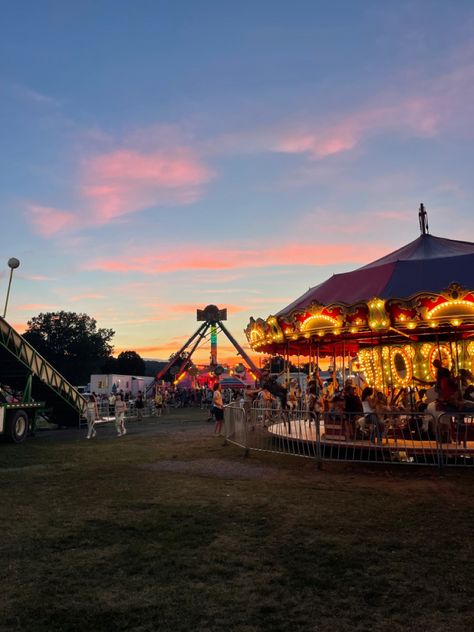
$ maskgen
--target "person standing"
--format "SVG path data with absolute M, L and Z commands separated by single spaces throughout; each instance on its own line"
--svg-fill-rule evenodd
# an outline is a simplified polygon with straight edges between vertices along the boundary
M 89 397 L 86 410 L 86 417 L 88 426 L 87 439 L 95 438 L 96 434 L 95 427 L 95 423 L 98 418 L 98 412 L 97 401 L 95 393 L 92 393 Z
M 224 416 L 224 408 L 222 396 L 220 383 L 216 383 L 213 388 L 212 411 L 216 421 L 215 426 L 215 434 L 221 434 Z
M 121 395 L 119 393 L 115 399 L 115 423 L 118 436 L 123 436 L 127 433 L 124 422 L 125 418 L 126 404 Z
M 161 418 L 163 406 L 163 396 L 160 390 L 156 389 L 155 399 L 155 403 L 156 415 Z
M 108 398 L 109 408 L 109 416 L 112 417 L 114 416 L 115 406 L 116 396 L 112 390 Z
M 137 421 L 141 421 L 143 417 L 143 411 L 144 405 L 143 396 L 141 391 L 139 391 L 135 402 L 135 406 L 137 413 Z

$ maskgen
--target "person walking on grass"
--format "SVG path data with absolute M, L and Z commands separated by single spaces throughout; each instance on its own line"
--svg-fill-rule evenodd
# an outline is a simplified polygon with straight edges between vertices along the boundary
M 163 396 L 160 390 L 157 390 L 155 396 L 155 405 L 156 415 L 161 418 L 163 406 Z
M 213 388 L 213 392 L 212 407 L 211 411 L 214 416 L 216 421 L 215 425 L 215 429 L 214 434 L 220 435 L 222 431 L 223 422 L 224 418 L 224 409 L 222 396 L 221 391 L 221 387 L 219 383 L 216 383 Z
M 125 426 L 125 418 L 126 404 L 123 399 L 121 394 L 117 394 L 115 401 L 115 423 L 117 432 L 117 436 L 124 436 L 127 432 Z
M 137 414 L 137 421 L 141 421 L 143 417 L 144 400 L 143 399 L 142 391 L 139 391 L 135 402 L 135 407 Z
M 86 411 L 86 415 L 88 430 L 86 438 L 89 439 L 96 437 L 95 423 L 99 416 L 98 413 L 97 401 L 95 393 L 92 393 L 89 397 L 87 404 Z

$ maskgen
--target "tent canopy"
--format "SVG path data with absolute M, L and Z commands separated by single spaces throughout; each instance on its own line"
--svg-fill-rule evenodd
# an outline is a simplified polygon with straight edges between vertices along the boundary
M 278 313 L 277 317 L 291 313 L 294 309 L 302 309 L 315 302 L 327 305 L 334 303 L 354 304 L 360 301 L 367 301 L 375 297 L 383 299 L 397 297 L 409 297 L 422 291 L 438 293 L 454 282 L 467 288 L 474 288 L 474 243 L 447 239 L 427 234 L 421 234 L 418 238 L 401 248 L 377 260 L 351 272 L 336 274 L 324 282 L 312 288 Z

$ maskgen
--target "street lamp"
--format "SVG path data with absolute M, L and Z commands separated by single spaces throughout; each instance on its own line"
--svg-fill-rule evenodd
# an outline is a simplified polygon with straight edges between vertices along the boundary
M 12 282 L 13 270 L 19 267 L 20 263 L 20 261 L 16 258 L 13 257 L 8 260 L 8 265 L 10 269 L 10 274 L 4 309 L 3 318 L 7 317 L 6 316 L 8 302 L 11 284 Z

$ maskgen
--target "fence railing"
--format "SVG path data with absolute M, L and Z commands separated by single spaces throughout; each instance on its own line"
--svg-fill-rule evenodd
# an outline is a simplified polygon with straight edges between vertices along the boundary
M 125 420 L 129 420 L 136 419 L 140 417 L 148 417 L 157 415 L 157 410 L 154 401 L 150 399 L 144 401 L 144 406 L 141 410 L 141 415 L 135 406 L 134 402 L 126 402 Z M 112 422 L 115 420 L 115 415 L 114 408 L 110 406 L 108 400 L 105 399 L 97 401 L 98 417 L 96 424 Z M 85 417 L 80 418 L 80 425 L 86 425 Z
M 388 412 L 381 414 L 370 414 L 334 412 L 316 413 L 303 408 L 288 410 L 273 406 L 231 404 L 225 407 L 225 428 L 227 440 L 246 449 L 274 452 L 315 459 L 319 463 L 326 461 L 338 461 L 427 465 L 442 467 L 455 465 L 474 466 L 474 413 L 443 413 L 439 415 L 416 412 Z

